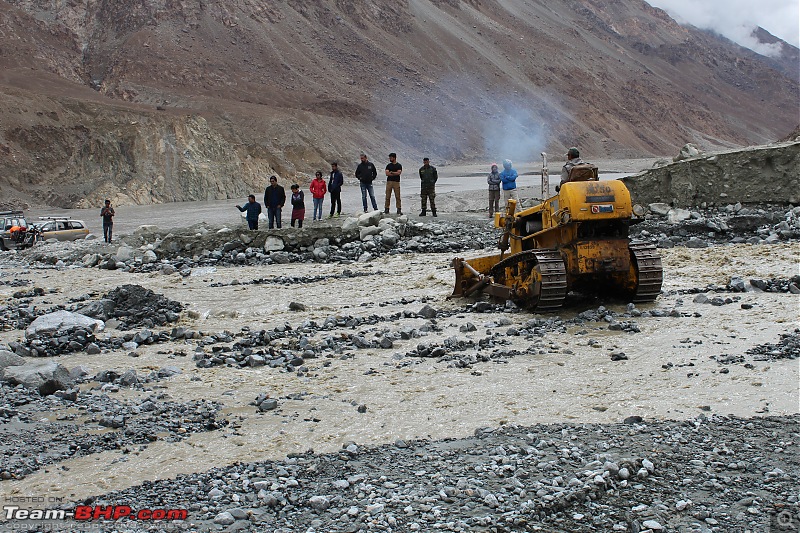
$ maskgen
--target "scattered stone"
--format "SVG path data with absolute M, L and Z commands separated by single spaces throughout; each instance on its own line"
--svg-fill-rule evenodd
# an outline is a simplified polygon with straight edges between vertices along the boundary
M 71 387 L 73 382 L 69 372 L 65 367 L 55 362 L 48 361 L 27 363 L 20 365 L 9 366 L 5 368 L 3 379 L 13 385 L 20 384 L 28 389 L 35 390 L 42 396 L 50 395 L 59 390 L 65 390 Z

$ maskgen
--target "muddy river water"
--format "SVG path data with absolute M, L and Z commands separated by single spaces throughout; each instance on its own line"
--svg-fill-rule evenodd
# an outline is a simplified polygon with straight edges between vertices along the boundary
M 679 248 L 662 251 L 665 271 L 664 293 L 655 303 L 639 305 L 639 309 L 678 310 L 682 316 L 635 318 L 641 333 L 611 331 L 604 322 L 590 322 L 533 340 L 504 334 L 535 316 L 528 313 L 458 313 L 438 321 L 441 329 L 415 339 L 395 341 L 393 348 L 353 350 L 347 357 L 308 359 L 304 376 L 271 368 L 196 367 L 191 357 L 196 345 L 190 341 L 139 347 L 140 358 L 128 358 L 123 351 L 91 355 L 81 352 L 57 358 L 68 369 L 82 364 L 92 371 L 136 369 L 139 375 L 172 364 L 184 372 L 156 384 L 159 390 L 176 400 L 207 399 L 224 403 L 223 413 L 232 424 L 217 431 L 195 434 L 179 443 L 159 441 L 126 453 L 113 451 L 62 461 L 19 480 L 2 482 L 6 494 L 62 496 L 71 501 L 150 480 L 237 462 L 277 458 L 305 450 L 332 451 L 351 441 L 366 445 L 421 438 L 457 437 L 471 434 L 477 427 L 544 422 L 617 422 L 631 415 L 653 418 L 685 419 L 704 413 L 747 415 L 798 413 L 798 360 L 755 362 L 753 369 L 734 364 L 723 374 L 713 355 L 741 354 L 755 345 L 778 342 L 779 334 L 798 327 L 798 296 L 756 292 L 741 293 L 739 302 L 721 306 L 693 303 L 693 295 L 674 291 L 728 282 L 731 276 L 786 278 L 798 273 L 798 248 L 795 243 L 767 246 L 733 245 L 694 250 Z M 295 327 L 310 319 L 321 324 L 329 315 L 388 316 L 406 310 L 417 311 L 426 303 L 437 309 L 463 310 L 467 301 L 447 299 L 453 283 L 448 254 L 388 255 L 368 263 L 346 266 L 363 276 L 292 285 L 210 285 L 282 275 L 309 276 L 334 273 L 346 267 L 329 264 L 298 264 L 216 269 L 197 276 L 134 274 L 94 269 L 19 269 L 8 274 L 55 291 L 45 299 L 55 305 L 91 291 L 102 294 L 126 283 L 139 284 L 183 303 L 201 318 L 182 317 L 183 325 L 206 332 L 270 329 L 287 323 Z M 499 362 L 478 363 L 471 368 L 450 368 L 446 362 L 404 356 L 422 342 L 439 342 L 450 337 L 480 339 L 488 332 L 497 332 L 522 354 Z M 384 329 L 422 326 L 422 318 L 406 318 L 357 329 L 367 338 Z M 259 413 L 251 403 L 261 392 L 280 399 L 278 410 Z M 356 332 L 344 328 L 318 332 L 309 338 L 313 345 L 331 334 Z M 567 320 L 588 307 L 564 309 L 558 316 Z M 0 332 L 2 342 L 19 339 L 21 331 Z M 0 299 L 7 300 L 16 289 L 0 285 Z M 289 302 L 303 302 L 307 311 L 289 311 Z M 610 352 L 625 352 L 627 361 L 611 361 Z M 467 334 L 458 328 L 471 321 L 478 330 Z M 120 399 L 149 393 L 121 390 Z M 497 326 L 500 318 L 510 319 L 511 325 Z M 624 303 L 609 306 L 624 313 Z M 122 335 L 110 328 L 102 335 Z M 302 400 L 285 397 L 302 393 Z M 205 209 L 196 205 L 195 216 Z

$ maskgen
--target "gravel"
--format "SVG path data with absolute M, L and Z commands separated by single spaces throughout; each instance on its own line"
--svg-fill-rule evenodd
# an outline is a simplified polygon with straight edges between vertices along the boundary
M 765 531 L 778 514 L 796 516 L 800 509 L 796 482 L 800 467 L 800 415 L 751 419 L 703 415 L 688 421 L 634 421 L 624 424 L 560 424 L 477 429 L 472 437 L 460 439 L 401 441 L 380 447 L 348 442 L 338 453 L 317 454 L 312 451 L 292 455 L 284 460 L 242 464 L 142 485 L 90 499 L 95 506 L 121 502 L 142 507 L 189 509 L 187 522 L 158 523 L 158 531 L 215 530 L 216 525 L 229 527 L 225 531 L 279 532 L 454 531 L 502 532 L 523 531 Z M 126 531 L 149 531 L 132 521 L 114 522 L 114 527 Z

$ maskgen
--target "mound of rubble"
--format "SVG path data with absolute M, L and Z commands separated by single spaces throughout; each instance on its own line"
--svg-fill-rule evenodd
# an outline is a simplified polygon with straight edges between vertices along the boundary
M 83 314 L 105 320 L 113 318 L 119 322 L 118 329 L 132 329 L 138 327 L 149 327 L 161 326 L 179 321 L 183 306 L 180 302 L 174 301 L 138 285 L 126 284 L 111 291 L 100 300 L 89 305 L 81 310 Z
M 708 154 L 695 151 L 683 155 L 677 160 L 623 179 L 635 202 L 643 205 L 656 202 L 665 202 L 674 207 L 689 208 L 703 205 L 716 206 L 738 201 L 747 204 L 767 203 L 800 205 L 800 142 L 794 140 L 738 150 Z

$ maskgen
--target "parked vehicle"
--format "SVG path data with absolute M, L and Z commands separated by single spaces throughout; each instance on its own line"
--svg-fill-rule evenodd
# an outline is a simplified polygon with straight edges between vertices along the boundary
M 76 240 L 83 239 L 90 233 L 83 221 L 69 218 L 70 217 L 38 217 L 42 221 L 34 224 L 40 232 L 42 240 L 72 241 Z
M 28 236 L 29 225 L 26 220 L 24 214 L 21 210 L 15 210 L 11 211 L 0 211 L 0 250 L 4 251 L 8 250 L 28 247 L 34 244 Z

